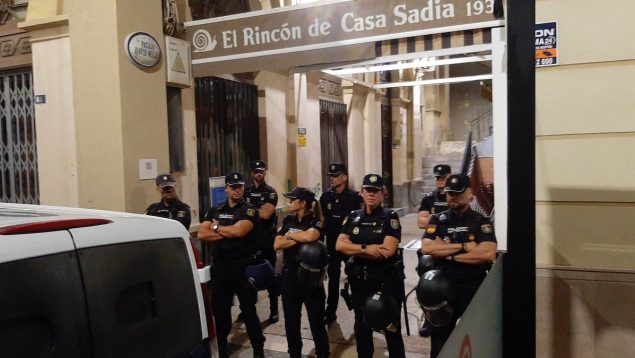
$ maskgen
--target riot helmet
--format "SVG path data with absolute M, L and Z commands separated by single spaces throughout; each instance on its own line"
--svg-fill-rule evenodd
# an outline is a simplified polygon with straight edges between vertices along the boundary
M 423 310 L 427 320 L 433 325 L 439 327 L 445 326 L 451 321 L 454 311 L 453 304 L 455 300 L 455 291 L 450 280 L 444 276 L 442 272 L 438 270 L 430 270 L 422 275 L 416 289 L 417 301 Z
M 400 319 L 400 308 L 399 304 L 395 298 L 380 290 L 365 300 L 363 308 L 363 321 L 366 326 L 371 329 L 380 332 L 397 332 Z
M 435 258 L 430 255 L 425 255 L 420 252 L 422 251 L 417 251 L 418 257 L 418 263 L 416 269 L 417 275 L 421 276 L 427 272 L 436 268 L 437 266 Z
M 299 266 L 297 274 L 299 282 L 307 289 L 315 289 L 321 286 L 324 282 L 328 260 L 328 255 L 326 247 L 322 242 L 316 240 L 312 242 L 303 244 L 299 247 L 298 258 Z
M 265 259 L 261 263 L 250 265 L 245 268 L 245 274 L 249 283 L 254 289 L 258 290 L 262 290 L 266 289 L 270 287 L 274 284 L 274 270 L 272 265 L 269 261 Z

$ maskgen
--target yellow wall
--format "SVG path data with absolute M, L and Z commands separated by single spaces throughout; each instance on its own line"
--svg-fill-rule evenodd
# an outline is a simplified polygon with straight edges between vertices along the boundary
M 260 120 L 265 122 L 261 124 L 261 147 L 265 146 L 266 150 L 261 150 L 263 156 L 262 160 L 266 161 L 268 169 L 266 179 L 267 183 L 275 188 L 279 194 L 287 191 L 287 181 L 291 179 L 291 175 L 288 163 L 288 146 L 286 112 L 286 98 L 288 79 L 289 75 L 268 71 L 260 71 L 257 76 L 255 83 L 260 91 L 264 91 L 264 96 L 259 98 L 259 110 Z M 286 205 L 286 199 L 280 195 L 278 205 L 282 206 Z
M 624 43 L 625 35 L 635 28 L 629 15 L 635 12 L 635 2 L 628 0 L 614 0 L 600 3 L 592 0 L 537 1 L 537 22 L 558 21 L 559 66 L 538 69 L 536 75 L 536 173 L 537 227 L 537 266 L 559 265 L 604 268 L 635 269 L 635 244 L 626 240 L 628 229 L 633 227 L 629 210 L 635 207 L 635 167 L 629 157 L 635 149 L 635 125 L 632 100 L 635 94 L 635 47 Z
M 164 68 L 160 65 L 150 71 L 137 68 L 126 57 L 123 46 L 124 39 L 130 32 L 141 31 L 149 33 L 162 45 L 163 41 L 160 2 L 150 0 L 120 1 L 37 0 L 30 4 L 27 20 L 21 25 L 30 32 L 34 40 L 34 63 L 35 93 L 47 95 L 47 103 L 36 106 L 41 203 L 117 210 L 142 213 L 147 206 L 158 198 L 153 180 L 139 181 L 139 159 L 158 159 L 158 172 L 169 171 L 165 82 Z
M 635 147 L 635 122 L 633 118 L 633 105 L 635 73 L 635 47 L 629 39 L 635 27 L 632 20 L 635 4 L 632 0 L 613 0 L 600 2 L 592 0 L 537 0 L 536 22 L 558 21 L 559 65 L 536 70 L 536 242 L 537 288 L 536 293 L 537 357 L 631 357 L 635 349 L 635 314 L 632 309 L 632 301 L 635 296 L 635 244 L 632 239 L 635 219 L 635 166 L 631 158 Z

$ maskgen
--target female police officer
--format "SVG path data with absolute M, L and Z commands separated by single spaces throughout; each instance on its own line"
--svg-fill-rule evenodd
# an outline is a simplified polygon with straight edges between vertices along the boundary
M 327 333 L 323 321 L 325 305 L 325 294 L 323 284 L 323 276 L 314 281 L 315 285 L 307 284 L 307 280 L 298 279 L 298 275 L 301 271 L 300 253 L 310 245 L 323 245 L 318 241 L 322 235 L 323 226 L 321 209 L 312 192 L 305 188 L 298 187 L 291 192 L 283 194 L 290 200 L 292 214 L 286 216 L 275 237 L 274 248 L 283 250 L 283 273 L 281 290 L 289 357 L 301 357 L 302 340 L 301 333 L 301 311 L 303 302 L 306 308 L 309 322 L 315 345 L 317 357 L 328 357 L 330 353 Z M 318 274 L 323 274 L 327 261 L 326 248 L 322 247 L 324 252 L 323 258 L 324 266 L 318 268 Z
M 403 297 L 403 267 L 398 258 L 398 248 L 401 237 L 401 228 L 398 215 L 394 212 L 381 206 L 383 183 L 382 176 L 375 174 L 369 174 L 364 177 L 361 193 L 365 208 L 352 212 L 345 221 L 335 249 L 344 254 L 354 256 L 346 269 L 351 290 L 355 317 L 354 329 L 357 343 L 357 352 L 359 357 L 372 357 L 374 350 L 371 327 L 366 325 L 370 322 L 364 311 L 372 299 L 382 295 L 393 300 L 394 305 L 386 314 L 390 319 L 390 326 L 381 329 L 385 334 L 390 357 L 405 357 L 404 346 L 400 328 L 400 303 Z

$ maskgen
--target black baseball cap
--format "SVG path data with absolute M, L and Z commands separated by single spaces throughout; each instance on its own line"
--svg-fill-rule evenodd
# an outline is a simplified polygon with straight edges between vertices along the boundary
M 260 160 L 256 160 L 251 163 L 251 169 L 252 171 L 261 170 L 266 170 L 266 164 L 264 161 Z
M 346 165 L 342 163 L 331 163 L 329 166 L 327 175 L 332 176 L 336 176 L 346 172 L 347 170 Z
M 160 188 L 177 186 L 176 185 L 176 181 L 172 174 L 166 173 L 167 174 L 162 174 L 156 177 L 155 181 L 156 185 Z
M 315 200 L 315 194 L 311 191 L 306 188 L 302 187 L 296 187 L 293 191 L 282 194 L 287 198 L 292 199 L 297 199 L 306 201 L 310 203 L 314 200 Z
M 446 185 L 443 192 L 449 192 L 462 193 L 468 188 L 470 188 L 471 184 L 470 178 L 466 175 L 462 174 L 455 174 L 448 177 L 446 181 Z
M 244 185 L 245 181 L 243 175 L 237 172 L 233 172 L 228 174 L 225 177 L 225 185 Z
M 362 189 L 363 188 L 372 188 L 380 190 L 384 189 L 383 188 L 383 179 L 381 175 L 377 174 L 367 174 L 363 179 Z
M 451 173 L 451 168 L 449 165 L 445 164 L 438 164 L 434 166 L 433 171 L 435 177 L 442 177 L 446 175 Z

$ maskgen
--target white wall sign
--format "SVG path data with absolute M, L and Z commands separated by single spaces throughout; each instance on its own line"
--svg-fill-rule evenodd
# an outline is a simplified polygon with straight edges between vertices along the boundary
M 157 170 L 157 159 L 139 159 L 139 180 L 155 179 L 158 175 Z
M 191 46 L 189 42 L 176 38 L 168 36 L 165 36 L 166 52 L 166 61 L 167 81 L 169 85 L 180 87 L 191 87 L 192 83 L 191 60 L 190 54 L 191 52 Z
M 129 59 L 137 66 L 145 68 L 150 68 L 156 66 L 159 62 L 161 58 L 161 49 L 156 39 L 149 34 L 142 32 L 135 32 L 128 35 L 124 41 L 124 46 Z

